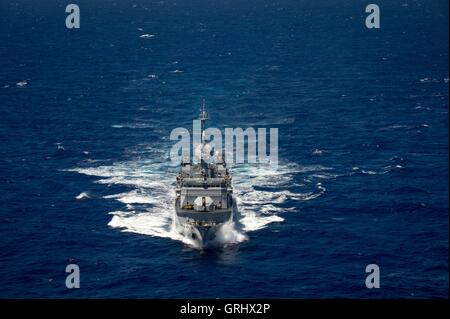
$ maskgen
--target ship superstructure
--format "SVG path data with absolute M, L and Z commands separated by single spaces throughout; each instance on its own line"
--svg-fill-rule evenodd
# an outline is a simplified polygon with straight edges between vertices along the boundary
M 208 116 L 204 101 L 200 111 L 199 119 L 201 122 L 201 143 L 195 151 L 196 155 L 199 160 L 199 163 L 193 163 L 189 157 L 184 157 L 181 163 L 181 167 L 176 179 L 176 192 L 175 209 L 178 219 L 183 226 L 187 226 L 191 228 L 190 236 L 195 240 L 198 240 L 204 243 L 214 238 L 215 230 L 222 224 L 232 219 L 234 202 L 233 202 L 231 178 L 230 172 L 226 165 L 225 158 L 221 153 L 210 159 L 210 150 L 209 146 L 204 139 L 204 132 L 206 123 Z

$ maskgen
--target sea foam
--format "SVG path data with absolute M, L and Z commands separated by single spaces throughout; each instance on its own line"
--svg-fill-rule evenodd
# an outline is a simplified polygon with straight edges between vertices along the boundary
M 112 217 L 107 225 L 122 231 L 163 238 L 167 238 L 180 241 L 192 247 L 201 248 L 201 244 L 192 239 L 192 233 L 197 230 L 179 224 L 174 209 L 175 189 L 175 177 L 178 167 L 169 162 L 153 159 L 140 159 L 131 161 L 117 162 L 109 165 L 90 167 L 81 167 L 68 170 L 83 174 L 98 177 L 96 183 L 108 185 L 119 185 L 126 186 L 130 190 L 123 192 L 106 195 L 100 198 L 107 200 L 115 200 L 123 204 L 123 208 L 109 213 Z M 284 222 L 283 213 L 299 211 L 297 201 L 306 201 L 319 197 L 326 191 L 321 183 L 312 183 L 307 181 L 307 189 L 300 191 L 298 184 L 292 183 L 296 174 L 305 174 L 309 176 L 316 174 L 325 174 L 331 169 L 320 165 L 312 166 L 302 166 L 290 163 L 284 163 L 275 168 L 264 166 L 240 165 L 231 167 L 233 178 L 234 195 L 236 203 L 235 215 L 234 221 L 229 221 L 217 229 L 216 236 L 211 244 L 220 246 L 242 242 L 249 239 L 248 233 L 262 229 L 273 223 L 279 223 Z

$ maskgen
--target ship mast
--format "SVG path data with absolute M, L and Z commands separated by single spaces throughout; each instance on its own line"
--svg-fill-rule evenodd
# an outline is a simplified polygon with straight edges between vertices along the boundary
M 205 145 L 204 134 L 206 123 L 207 118 L 208 120 L 208 114 L 206 111 L 205 99 L 203 99 L 203 102 L 201 107 L 200 110 L 199 120 L 201 121 L 201 133 L 200 137 L 201 141 L 200 153 L 201 167 L 202 165 L 203 169 L 206 169 L 206 165 L 207 165 L 203 157 L 203 149 Z
M 201 121 L 201 136 L 200 136 L 202 146 L 204 143 L 204 133 L 206 122 L 206 121 L 208 118 L 208 114 L 206 111 L 205 99 L 203 99 L 203 102 L 201 107 L 200 110 L 199 120 Z

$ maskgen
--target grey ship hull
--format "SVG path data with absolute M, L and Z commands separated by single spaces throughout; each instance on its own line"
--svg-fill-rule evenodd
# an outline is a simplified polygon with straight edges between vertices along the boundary
M 183 217 L 179 217 L 179 221 L 183 228 L 187 226 L 187 232 L 184 233 L 184 235 L 190 237 L 194 241 L 199 243 L 203 247 L 207 246 L 216 239 L 216 235 L 217 231 L 223 223 L 217 224 L 211 224 L 207 225 L 197 226 L 192 225 L 189 221 Z
M 229 209 L 223 209 L 211 211 L 201 211 L 185 210 L 180 208 L 178 201 L 176 201 L 175 209 L 178 220 L 182 227 L 187 227 L 189 230 L 189 236 L 194 240 L 200 242 L 204 246 L 215 239 L 216 231 L 225 223 L 232 220 L 233 217 L 232 204 Z

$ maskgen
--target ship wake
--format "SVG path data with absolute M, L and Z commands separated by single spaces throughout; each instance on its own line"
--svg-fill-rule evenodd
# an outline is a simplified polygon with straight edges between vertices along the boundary
M 70 171 L 97 177 L 96 183 L 107 186 L 101 200 L 115 200 L 122 204 L 121 209 L 110 212 L 111 219 L 107 225 L 125 232 L 130 232 L 180 241 L 194 248 L 204 248 L 197 236 L 191 236 L 198 231 L 180 224 L 176 216 L 174 208 L 175 192 L 175 176 L 178 166 L 168 162 L 157 162 L 153 160 L 134 160 L 93 167 L 81 167 L 68 170 Z M 233 186 L 238 209 L 234 213 L 234 219 L 217 227 L 214 238 L 207 244 L 213 246 L 222 246 L 247 241 L 249 232 L 256 231 L 266 227 L 270 224 L 283 222 L 283 213 L 298 211 L 298 201 L 307 201 L 322 195 L 326 190 L 314 175 L 330 176 L 329 169 L 321 166 L 301 166 L 289 163 L 280 165 L 275 169 L 245 165 L 232 167 L 233 175 Z M 301 184 L 295 183 L 299 174 L 303 174 Z M 111 194 L 112 189 L 122 188 L 123 191 Z M 89 200 L 99 199 L 94 197 Z

